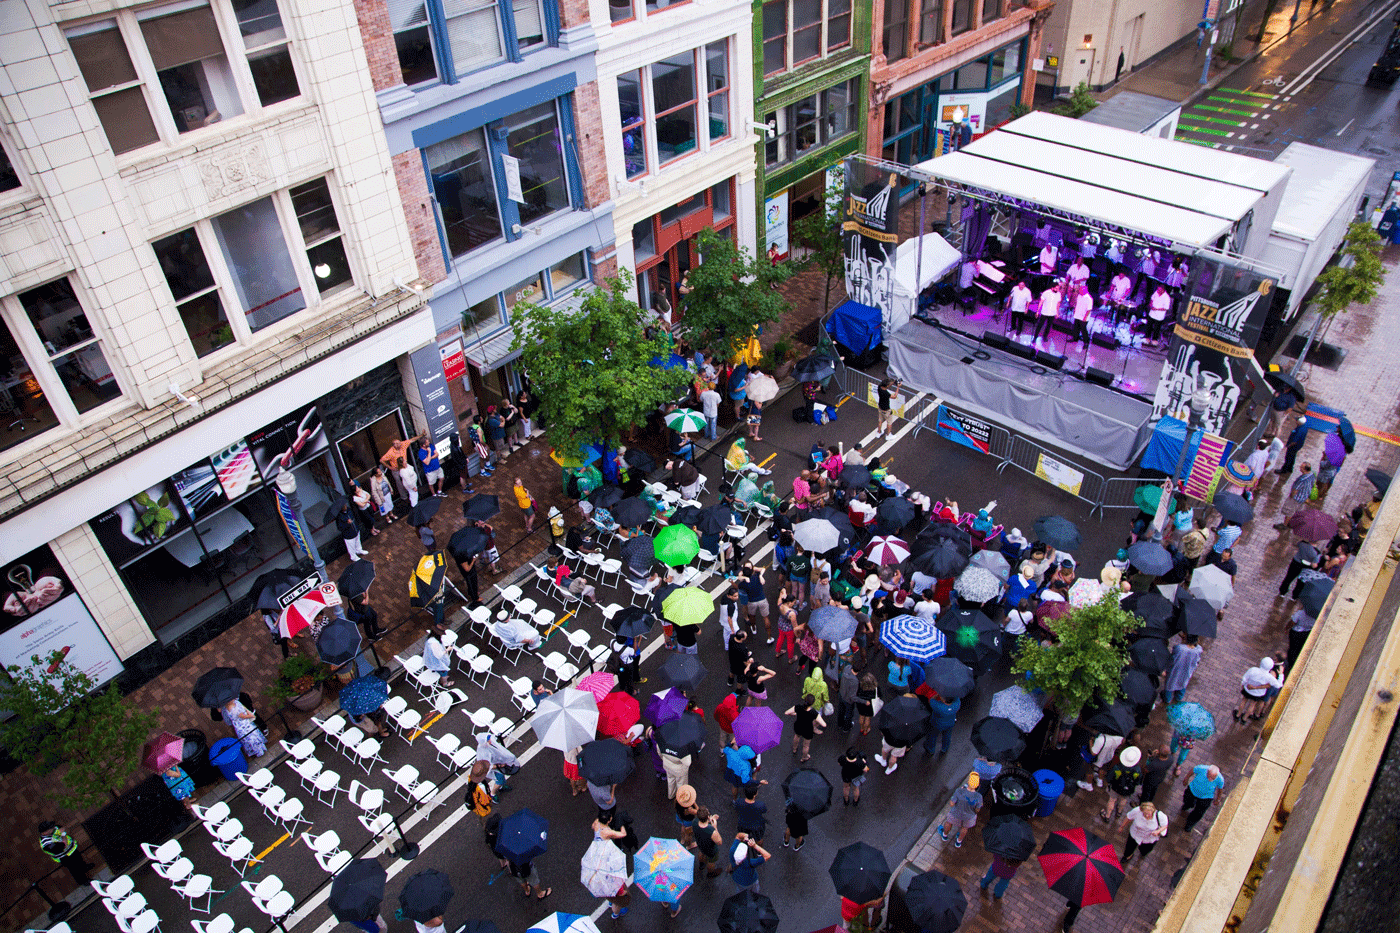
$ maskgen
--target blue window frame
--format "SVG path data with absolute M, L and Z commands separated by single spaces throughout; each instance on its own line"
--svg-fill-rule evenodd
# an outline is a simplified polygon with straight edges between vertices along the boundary
M 403 79 L 410 86 L 436 80 L 453 84 L 468 75 L 504 62 L 519 62 L 535 50 L 557 45 L 561 26 L 557 0 L 388 0 Z

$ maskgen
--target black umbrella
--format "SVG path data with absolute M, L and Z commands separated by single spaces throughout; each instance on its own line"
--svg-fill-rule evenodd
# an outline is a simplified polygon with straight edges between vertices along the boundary
M 409 524 L 414 527 L 420 527 L 429 524 L 441 508 L 441 498 L 434 496 L 430 496 L 419 501 L 410 511 L 408 515 Z
M 192 696 L 196 704 L 201 707 L 212 708 L 219 707 L 238 697 L 243 683 L 243 677 L 235 667 L 218 667 L 207 672 L 198 679 L 192 689 Z
M 403 915 L 409 919 L 419 921 L 428 921 L 443 915 L 454 893 L 447 875 L 437 870 L 429 869 L 417 873 L 407 880 L 399 895 L 399 901 Z
M 671 593 L 681 588 L 677 583 L 668 583 L 660 586 L 653 594 L 651 604 L 651 612 L 655 615 L 663 615 L 665 600 Z
M 343 922 L 369 921 L 379 914 L 387 880 L 387 872 L 375 858 L 359 858 L 349 863 L 333 876 L 328 898 L 328 905 L 335 918 Z
M 1134 706 L 1141 706 L 1153 703 L 1156 697 L 1156 687 L 1148 675 L 1136 669 L 1129 668 L 1124 670 L 1120 680 L 1120 688 L 1128 703 Z
M 1110 735 L 1125 736 L 1134 728 L 1135 723 L 1132 710 L 1124 702 L 1115 702 L 1107 705 L 1100 703 L 1087 710 L 1081 721 L 1086 729 Z
M 593 490 L 588 496 L 588 501 L 596 507 L 610 510 L 625 498 L 623 492 L 619 487 L 612 485 L 601 485 Z
M 979 676 L 988 672 L 1002 656 L 1004 637 L 1000 626 L 980 610 L 967 606 L 955 606 L 943 612 L 937 619 L 937 628 L 945 634 L 945 655 L 964 662 Z
M 1298 381 L 1290 374 L 1280 371 L 1266 372 L 1266 379 L 1277 389 L 1288 389 L 1292 391 L 1299 401 L 1306 401 L 1304 389 Z
M 337 494 L 330 499 L 323 513 L 321 524 L 325 525 L 332 524 L 338 514 L 349 506 L 349 500 L 343 495 Z
M 915 545 L 916 551 L 910 559 L 910 567 L 938 579 L 954 578 L 969 566 L 971 555 L 970 543 L 965 544 L 952 538 L 941 537 L 936 539 L 916 539 Z
M 624 459 L 631 469 L 641 474 L 648 474 L 656 469 L 656 461 L 645 451 L 634 447 L 627 450 Z
M 693 694 L 708 672 L 695 655 L 685 654 L 672 654 L 662 665 L 658 672 L 659 683 L 664 687 L 675 687 L 689 694 Z
M 978 753 L 989 760 L 1007 762 L 1017 760 L 1025 749 L 1025 740 L 1021 731 L 1011 720 L 997 716 L 987 716 L 974 725 L 970 739 Z
M 924 666 L 925 680 L 929 687 L 945 700 L 962 699 L 972 692 L 975 685 L 974 673 L 970 667 L 955 658 L 944 656 L 935 659 Z
M 500 823 L 495 850 L 498 855 L 517 865 L 524 865 L 548 851 L 548 839 L 549 821 L 526 806 L 505 817 Z
M 882 851 L 864 842 L 856 842 L 839 849 L 829 868 L 829 872 L 837 892 L 842 896 L 858 904 L 863 904 L 883 897 L 891 876 L 888 863 Z
M 705 508 L 701 511 L 694 526 L 696 531 L 701 534 L 723 534 L 732 522 L 732 512 L 728 507 L 721 504 L 717 504 Z
M 722 906 L 718 919 L 719 933 L 775 933 L 779 923 L 779 918 L 770 899 L 751 890 L 745 890 L 729 897 Z
M 359 653 L 361 645 L 360 631 L 354 623 L 344 618 L 337 617 L 323 627 L 316 639 L 317 650 L 322 660 L 333 666 L 338 666 L 351 660 Z
M 877 515 L 880 521 L 893 530 L 903 528 L 915 519 L 918 509 L 910 500 L 900 497 L 892 497 L 881 502 L 877 508 Z
M 1200 637 L 1215 638 L 1217 634 L 1217 611 L 1207 600 L 1193 597 L 1186 600 L 1179 609 L 1179 627 L 1182 632 Z
M 488 494 L 479 494 L 471 497 L 463 503 L 463 513 L 465 518 L 469 520 L 488 520 L 501 512 L 498 496 Z
M 264 573 L 255 579 L 249 591 L 257 594 L 256 608 L 274 614 L 280 613 L 283 608 L 279 602 L 279 597 L 290 591 L 302 581 L 303 577 L 288 569 L 278 568 Z
M 967 547 L 970 554 L 972 544 L 969 531 L 965 528 L 945 522 L 934 522 L 927 525 L 918 535 L 913 548 L 915 552 L 927 546 L 931 542 L 943 539 L 953 540 Z
M 363 558 L 356 561 L 351 561 L 339 577 L 337 583 L 340 594 L 347 600 L 353 599 L 367 592 L 375 577 L 375 566 L 373 562 Z
M 1034 851 L 1036 843 L 1031 825 L 1024 817 L 1010 813 L 1002 813 L 990 818 L 982 833 L 984 848 L 989 852 L 1010 860 L 1025 861 Z
M 896 697 L 884 704 L 876 718 L 876 724 L 891 746 L 907 747 L 922 738 L 928 730 L 930 718 L 929 710 L 920 699 L 912 695 L 907 694 Z
M 1160 543 L 1149 541 L 1140 541 L 1128 547 L 1128 558 L 1133 567 L 1148 575 L 1159 575 L 1167 573 L 1173 568 L 1174 562 L 1169 552 Z
M 1232 493 L 1218 493 L 1212 501 L 1212 505 L 1221 515 L 1224 519 L 1242 524 L 1252 521 L 1254 514 L 1252 505 L 1240 495 Z
M 704 721 L 695 713 L 688 712 L 682 714 L 680 718 L 663 723 L 655 729 L 658 744 L 663 752 L 679 757 L 696 754 L 703 748 L 706 740 Z
M 631 538 L 624 542 L 620 550 L 621 555 L 625 563 L 640 570 L 649 570 L 655 559 L 655 547 L 653 538 L 649 535 L 642 534 Z
M 1135 594 L 1127 598 L 1121 605 L 1125 610 L 1138 616 L 1146 623 L 1166 623 L 1173 618 L 1174 608 L 1170 600 L 1156 591 L 1139 594 Z
M 840 477 L 840 481 L 855 489 L 863 488 L 869 485 L 872 478 L 868 467 L 862 464 L 844 465 Z
M 633 760 L 629 748 L 615 739 L 605 738 L 586 743 L 579 752 L 577 762 L 580 773 L 586 780 L 596 785 L 604 787 L 622 782 L 633 771 Z
M 1393 477 L 1389 474 L 1377 468 L 1368 468 L 1365 472 L 1365 477 L 1380 493 L 1384 494 L 1388 489 L 1392 481 Z
M 1130 646 L 1129 653 L 1131 661 L 1134 667 L 1148 674 L 1160 674 L 1166 671 L 1170 663 L 1170 653 L 1165 641 L 1155 638 L 1143 638 L 1136 641 Z
M 635 638 L 644 635 L 651 630 L 655 620 L 653 616 L 645 610 L 639 607 L 628 607 L 615 615 L 612 620 L 616 634 L 625 638 Z
M 967 899 L 957 882 L 946 874 L 935 870 L 931 870 L 918 876 L 911 881 L 905 896 L 905 903 L 911 917 L 922 933 L 954 933 L 962 924 L 967 908 Z
M 693 527 L 697 524 L 702 513 L 701 507 L 693 505 L 683 505 L 676 508 L 669 517 L 669 521 L 673 524 L 680 524 Z
M 447 549 L 454 558 L 464 561 L 485 551 L 489 544 L 489 537 L 485 532 L 473 525 L 467 525 L 455 531 L 449 539 Z
M 1314 579 L 1303 585 L 1298 599 L 1300 607 L 1306 614 L 1315 618 L 1322 610 L 1327 598 L 1334 586 L 1334 581 L 1330 579 Z
M 1035 521 L 1033 528 L 1036 540 L 1042 541 L 1056 549 L 1071 552 L 1076 551 L 1081 547 L 1082 539 L 1079 529 L 1075 523 L 1061 516 L 1042 516 Z
M 824 354 L 815 354 L 798 362 L 793 371 L 794 377 L 799 381 L 823 381 L 836 373 L 836 363 L 834 359 Z
M 808 818 L 825 812 L 830 808 L 833 792 L 833 788 L 829 780 L 818 770 L 811 768 L 799 768 L 788 775 L 781 784 L 785 799 Z
M 650 518 L 652 511 L 651 506 L 638 497 L 630 497 L 620 501 L 611 511 L 614 519 L 618 524 L 626 528 L 639 526 Z

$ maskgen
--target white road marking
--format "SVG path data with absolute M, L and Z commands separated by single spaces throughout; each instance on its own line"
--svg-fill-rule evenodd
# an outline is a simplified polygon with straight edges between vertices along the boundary
M 1345 126 L 1339 129 L 1335 135 L 1339 137 L 1346 131 L 1355 120 L 1355 118 L 1350 119 Z

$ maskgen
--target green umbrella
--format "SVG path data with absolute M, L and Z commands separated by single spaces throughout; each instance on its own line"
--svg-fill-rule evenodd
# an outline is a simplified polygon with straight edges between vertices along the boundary
M 699 538 L 691 528 L 679 524 L 665 526 L 654 538 L 654 557 L 669 566 L 682 566 L 687 564 L 697 556 L 699 549 Z
M 1133 502 L 1142 512 L 1155 514 L 1158 508 L 1163 491 L 1162 486 L 1153 484 L 1140 486 L 1134 491 Z M 1176 512 L 1176 501 L 1174 497 L 1169 503 L 1168 510 L 1169 514 Z
M 706 420 L 700 412 L 688 409 L 679 409 L 665 416 L 665 421 L 668 426 L 679 433 L 694 433 L 703 431 L 706 427 Z
M 664 600 L 662 610 L 663 617 L 675 625 L 686 626 L 700 625 L 715 610 L 713 598 L 703 590 L 695 587 L 683 587 L 672 592 Z

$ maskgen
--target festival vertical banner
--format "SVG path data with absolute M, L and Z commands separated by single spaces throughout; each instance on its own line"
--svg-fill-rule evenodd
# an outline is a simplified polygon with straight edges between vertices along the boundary
M 844 216 L 845 280 L 848 297 L 860 303 L 888 312 L 892 299 L 895 256 L 898 239 L 899 174 L 885 171 L 864 163 L 848 162 L 845 173 L 846 193 Z

